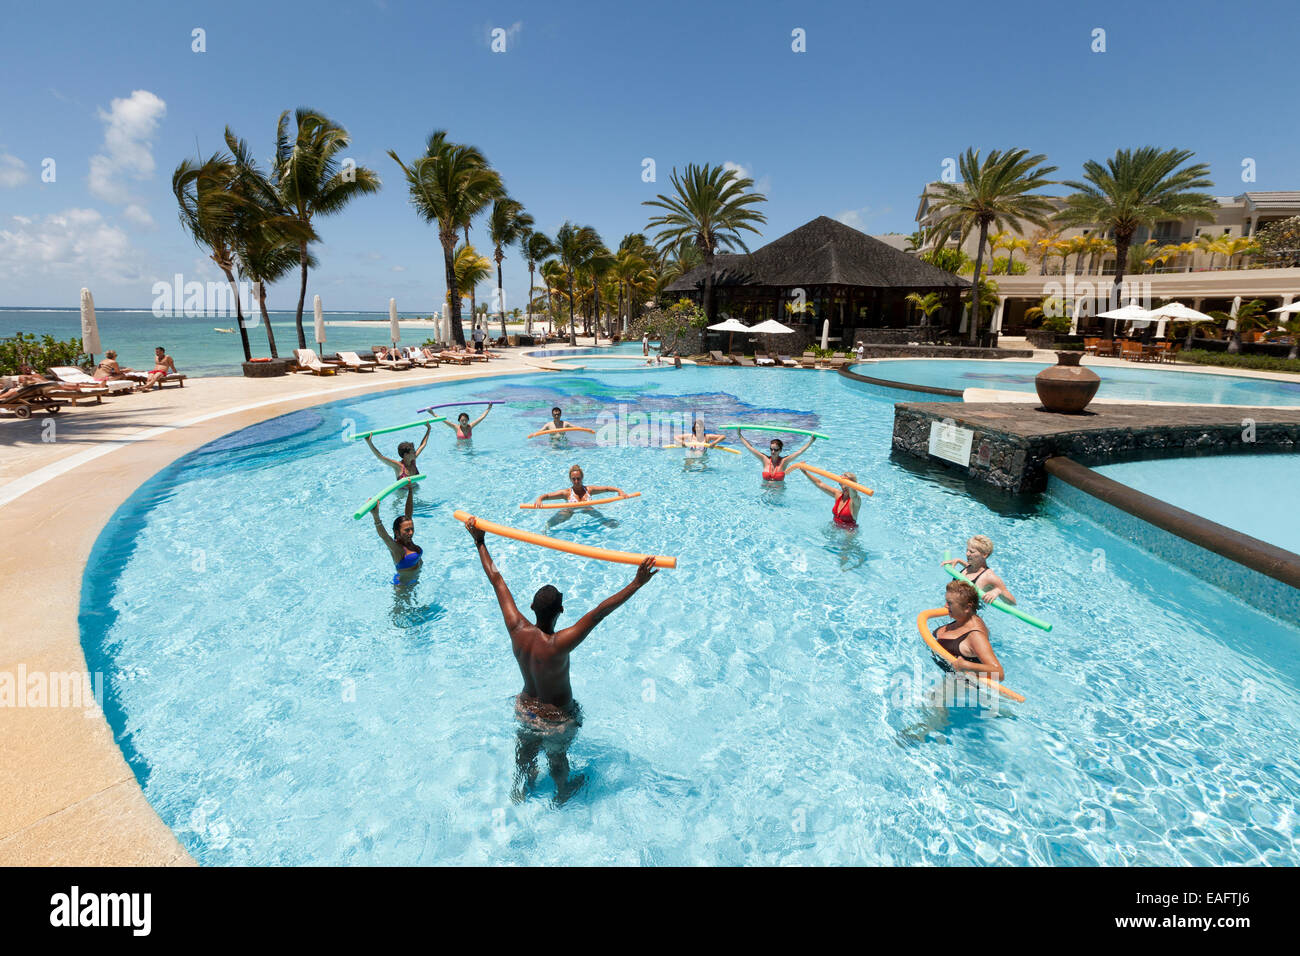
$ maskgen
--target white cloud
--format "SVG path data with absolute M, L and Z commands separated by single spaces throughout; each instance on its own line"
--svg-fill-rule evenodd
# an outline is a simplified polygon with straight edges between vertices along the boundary
M 882 212 L 874 210 L 870 206 L 841 211 L 834 218 L 840 222 L 853 228 L 864 231 L 871 221 L 879 218 Z
M 97 115 L 106 124 L 103 151 L 91 156 L 88 186 L 93 196 L 116 204 L 132 203 L 133 199 L 127 182 L 146 180 L 153 176 L 155 168 L 152 137 L 166 111 L 165 102 L 150 91 L 136 90 L 127 98 L 113 98 L 109 111 L 99 110 Z
M 0 229 L 0 272 L 13 277 L 70 277 L 83 284 L 95 279 L 116 283 L 140 282 L 144 276 L 139 256 L 123 229 L 107 222 L 96 209 L 72 208 L 58 213 L 33 218 L 14 216 Z
M 724 170 L 731 171 L 741 178 L 755 178 L 750 166 L 732 161 L 725 161 L 722 165 Z M 768 175 L 755 180 L 753 188 L 756 191 L 765 195 L 770 192 L 771 180 Z
M 134 224 L 142 227 L 151 228 L 156 224 L 148 211 L 142 206 L 132 202 L 123 209 L 123 217 Z
M 406 267 L 399 265 L 394 265 L 391 269 L 392 272 L 397 273 L 406 272 Z
M 27 181 L 28 175 L 25 163 L 17 157 L 6 153 L 0 153 L 0 187 L 16 187 Z

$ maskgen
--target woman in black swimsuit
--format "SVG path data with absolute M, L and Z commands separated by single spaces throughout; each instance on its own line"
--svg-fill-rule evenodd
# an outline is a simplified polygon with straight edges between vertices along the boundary
M 975 587 L 965 582 L 951 581 L 945 590 L 945 604 L 952 621 L 931 631 L 941 647 L 957 658 L 954 663 L 933 655 L 939 666 L 948 671 L 982 673 L 999 682 L 1004 679 L 1004 671 L 992 649 L 986 625 L 976 612 L 979 607 L 979 593 Z
M 961 565 L 963 571 L 980 592 L 984 603 L 990 603 L 1000 596 L 1009 604 L 1013 605 L 1017 603 L 1002 578 L 988 567 L 987 561 L 993 552 L 993 542 L 986 535 L 975 535 L 970 538 L 967 544 L 965 561 L 954 559 L 944 560 L 941 564 L 954 566 Z

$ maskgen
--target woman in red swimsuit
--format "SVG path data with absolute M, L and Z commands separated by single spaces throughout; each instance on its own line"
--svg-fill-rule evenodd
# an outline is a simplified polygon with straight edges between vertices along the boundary
M 490 402 L 483 414 L 477 419 L 471 423 L 468 414 L 463 412 L 459 414 L 455 423 L 448 421 L 443 422 L 455 431 L 457 440 L 468 440 L 472 438 L 473 429 L 486 418 L 492 406 Z
M 796 451 L 788 455 L 782 455 L 783 443 L 780 439 L 772 439 L 769 445 L 769 454 L 762 453 L 746 440 L 742 432 L 738 431 L 739 438 L 745 446 L 758 458 L 763 462 L 763 468 L 762 477 L 764 481 L 783 481 L 789 464 L 806 451 L 816 441 L 815 437 L 810 437 L 806 443 Z
M 841 485 L 837 489 L 806 470 L 804 473 L 814 485 L 835 498 L 832 515 L 836 525 L 847 529 L 856 529 L 858 512 L 861 504 L 861 497 L 855 490 L 845 485 Z M 852 472 L 844 472 L 841 477 L 856 482 L 856 475 Z

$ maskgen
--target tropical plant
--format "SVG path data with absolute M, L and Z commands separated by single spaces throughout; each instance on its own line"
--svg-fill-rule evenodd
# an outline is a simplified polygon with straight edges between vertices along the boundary
M 615 256 L 615 262 L 610 272 L 617 286 L 618 310 L 622 329 L 628 329 L 636 311 L 635 305 L 638 300 L 643 301 L 646 294 L 653 291 L 655 279 L 652 263 L 654 259 L 653 250 L 649 248 L 644 236 L 638 233 L 625 236 Z
M 1207 314 L 1220 322 L 1233 324 L 1227 351 L 1234 354 L 1240 352 L 1242 341 L 1241 337 L 1243 332 L 1258 329 L 1271 329 L 1276 322 L 1266 310 L 1268 305 L 1263 299 L 1255 299 L 1238 305 L 1235 315 L 1218 310 L 1211 310 Z
M 533 217 L 524 211 L 521 202 L 504 196 L 495 200 L 488 220 L 490 237 L 494 247 L 494 258 L 497 268 L 499 311 L 502 338 L 506 338 L 505 303 L 501 264 L 505 256 L 503 249 L 518 242 L 522 236 L 530 230 L 534 222 Z
M 491 275 L 492 263 L 486 258 L 480 255 L 472 245 L 462 244 L 456 248 L 453 262 L 456 279 L 456 287 L 462 299 L 467 296 L 466 290 Z
M 1183 167 L 1193 154 L 1187 150 L 1143 147 L 1133 150 L 1121 149 L 1103 165 L 1093 160 L 1084 163 L 1083 181 L 1066 181 L 1064 185 L 1077 191 L 1066 197 L 1064 207 L 1055 219 L 1064 225 L 1095 226 L 1112 236 L 1116 246 L 1116 273 L 1111 296 L 1111 308 L 1118 306 L 1133 237 L 1140 227 L 1152 228 L 1159 219 L 1209 219 L 1217 206 L 1212 196 L 1194 191 L 1214 185 L 1207 177 L 1208 167 L 1201 163 Z
M 973 266 L 972 260 L 961 248 L 950 248 L 942 247 L 921 253 L 918 258 L 927 263 L 956 275 Z
M 648 227 L 659 230 L 654 240 L 660 249 L 676 247 L 684 240 L 690 240 L 699 250 L 706 270 L 703 300 L 704 311 L 711 319 L 714 314 L 713 293 L 713 273 L 715 256 L 718 251 L 749 251 L 740 234 L 742 230 L 760 234 L 755 224 L 766 223 L 766 216 L 751 207 L 767 200 L 762 194 L 750 191 L 754 184 L 753 180 L 721 166 L 696 166 L 689 163 L 680 175 L 675 167 L 670 177 L 675 195 L 662 194 L 641 204 L 662 209 L 664 213 L 649 219 Z
M 387 154 L 402 168 L 408 184 L 411 205 L 426 223 L 436 223 L 443 252 L 447 294 L 451 304 L 452 336 L 457 345 L 465 343 L 461 312 L 461 289 L 456 283 L 454 264 L 459 230 L 486 204 L 501 193 L 500 176 L 489 167 L 482 153 L 472 146 L 450 142 L 445 130 L 437 130 L 428 137 L 424 154 L 407 166 L 392 149 Z
M 559 258 L 564 270 L 569 304 L 569 330 L 570 346 L 576 345 L 576 327 L 574 323 L 574 286 L 575 274 L 586 267 L 587 262 L 604 249 L 604 245 L 595 229 L 589 226 L 578 226 L 566 220 L 556 233 L 556 244 Z
M 308 108 L 300 108 L 294 113 L 296 132 L 291 141 L 288 129 L 289 110 L 282 113 L 277 124 L 275 155 L 271 170 L 271 179 L 279 195 L 281 204 L 304 226 L 312 226 L 312 219 L 336 214 L 358 196 L 379 192 L 381 180 L 371 169 L 340 160 L 341 155 L 351 144 L 346 130 L 319 112 Z M 300 292 L 295 319 L 299 348 L 306 348 L 303 314 L 310 261 L 308 244 L 316 238 L 313 232 L 311 239 L 299 237 Z
M 684 297 L 667 308 L 657 308 L 649 310 L 629 327 L 629 333 L 633 338 L 645 334 L 659 341 L 661 351 L 678 351 L 683 340 L 698 341 L 699 332 L 711 321 L 701 306 Z
M 925 319 L 923 325 L 929 325 L 931 317 L 934 313 L 943 307 L 944 303 L 942 295 L 936 292 L 927 293 L 923 295 L 919 293 L 914 292 L 909 294 L 904 298 L 922 313 Z
M 1041 154 L 1030 155 L 1025 149 L 992 150 L 982 160 L 979 151 L 969 147 L 959 160 L 962 182 L 936 184 L 940 221 L 935 227 L 942 235 L 955 231 L 959 233 L 959 244 L 964 243 L 972 232 L 978 233 L 974 273 L 977 278 L 984 275 L 982 267 L 985 245 L 991 225 L 1003 229 L 1028 223 L 1042 226 L 1046 224 L 1053 208 L 1043 196 L 1030 195 L 1031 191 L 1049 184 L 1048 176 L 1056 167 L 1042 165 L 1047 158 Z M 974 342 L 977 336 L 982 302 L 977 299 L 972 302 L 969 340 Z
M 1027 325 L 1036 322 L 1040 323 L 1043 327 L 1047 327 L 1047 320 L 1063 317 L 1066 319 L 1066 330 L 1068 331 L 1070 320 L 1066 303 L 1063 299 L 1055 296 L 1045 296 L 1038 305 L 1027 309 L 1024 315 L 1024 319 Z
M 1256 242 L 1260 250 L 1256 257 L 1258 264 L 1268 267 L 1281 268 L 1300 267 L 1300 216 L 1296 216 L 1269 224 L 1260 229 L 1253 238 Z
M 238 203 L 233 188 L 237 175 L 234 162 L 228 155 L 215 153 L 205 160 L 201 159 L 196 163 L 184 159 L 174 170 L 171 187 L 179 205 L 179 215 L 182 226 L 198 246 L 209 252 L 209 257 L 225 275 L 235 303 L 237 322 L 245 361 L 249 361 L 252 355 L 239 292 L 234 275 L 235 259 L 233 248 Z
M 83 353 L 83 343 L 80 337 L 60 341 L 48 334 L 42 334 L 39 339 L 33 334 L 17 331 L 11 336 L 0 339 L 0 374 L 15 375 L 20 373 L 23 365 L 29 366 L 40 374 L 45 374 L 52 366 L 78 366 L 89 372 L 88 358 Z
M 545 234 L 526 229 L 519 238 L 521 254 L 525 257 L 530 278 L 528 309 L 526 323 L 527 334 L 532 334 L 532 310 L 534 294 L 534 274 L 538 263 L 554 255 L 556 251 L 553 243 Z

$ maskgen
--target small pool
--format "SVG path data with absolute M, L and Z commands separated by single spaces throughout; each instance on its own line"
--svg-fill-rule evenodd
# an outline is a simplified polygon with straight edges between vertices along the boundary
M 1200 516 L 1300 556 L 1300 513 L 1290 499 L 1300 474 L 1300 454 L 1272 454 L 1268 455 L 1222 455 L 1135 462 L 1093 466 L 1098 473 Z
M 1300 406 L 1300 377 L 1293 381 L 1275 381 L 1211 373 L 1191 372 L 1148 366 L 1094 366 L 1102 381 L 1097 397 L 1142 401 L 1253 406 Z M 1034 377 L 1049 364 L 1011 360 L 905 359 L 854 364 L 851 369 L 863 375 L 897 382 L 962 390 L 974 388 L 1035 392 Z

